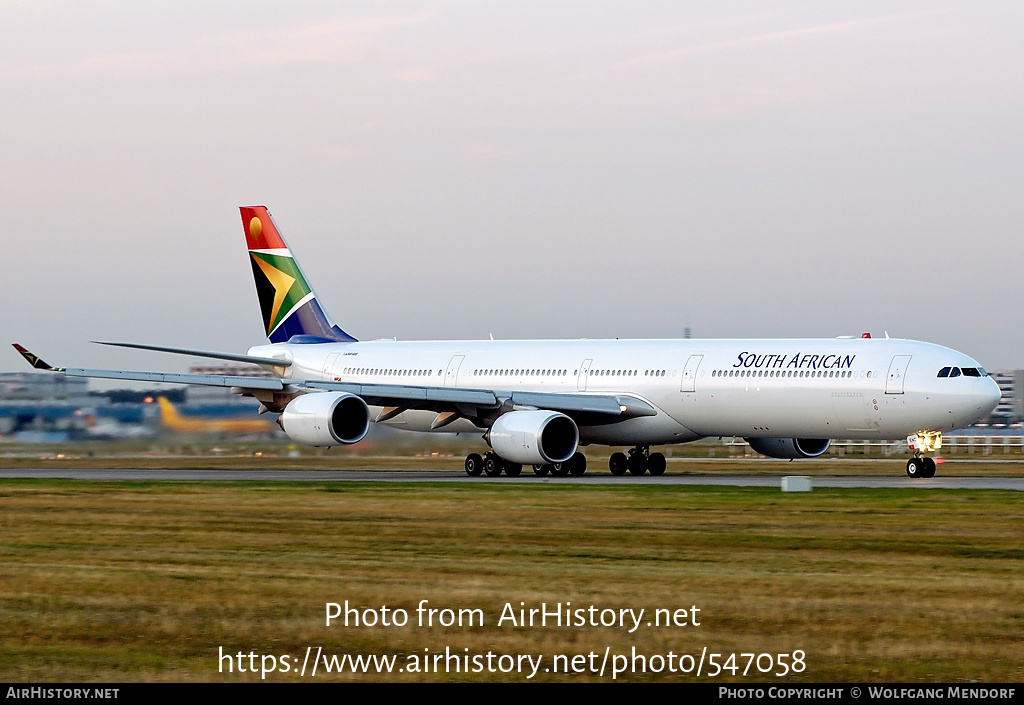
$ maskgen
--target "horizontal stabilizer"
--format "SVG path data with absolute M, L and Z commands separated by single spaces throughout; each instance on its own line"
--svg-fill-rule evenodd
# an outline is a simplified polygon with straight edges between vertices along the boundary
M 254 356 L 239 354 L 152 345 L 132 343 L 116 342 L 92 341 L 97 344 L 155 351 L 232 361 L 237 362 L 286 367 L 292 365 L 290 360 Z

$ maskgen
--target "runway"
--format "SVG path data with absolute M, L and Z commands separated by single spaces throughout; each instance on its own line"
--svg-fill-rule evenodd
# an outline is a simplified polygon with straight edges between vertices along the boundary
M 274 470 L 87 469 L 42 468 L 38 469 L 0 469 L 0 479 L 62 479 L 92 481 L 172 481 L 195 482 L 207 481 L 272 482 L 356 482 L 494 484 L 510 483 L 601 486 L 606 485 L 688 485 L 780 487 L 782 476 L 750 475 L 717 475 L 669 474 L 659 477 L 614 476 L 607 473 L 561 478 L 549 477 L 539 478 L 528 472 L 517 478 L 469 477 L 459 472 L 410 470 L 367 471 L 351 470 L 334 471 Z M 889 477 L 867 476 L 812 476 L 812 486 L 816 488 L 897 488 L 920 489 L 994 489 L 1024 491 L 1024 478 L 990 477 L 940 477 L 912 480 L 904 476 Z

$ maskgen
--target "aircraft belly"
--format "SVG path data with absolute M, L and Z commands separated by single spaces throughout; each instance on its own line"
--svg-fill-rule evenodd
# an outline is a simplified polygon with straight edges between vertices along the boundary
M 401 430 L 425 432 L 455 433 L 470 432 L 483 433 L 480 429 L 470 421 L 464 418 L 460 418 L 439 428 L 432 428 L 438 416 L 437 412 L 424 410 L 407 410 L 380 423 Z M 370 406 L 371 418 L 375 417 L 381 411 L 381 407 Z
M 877 395 L 873 395 L 869 392 L 853 391 L 836 391 L 831 394 L 832 406 L 839 424 L 839 429 L 853 433 L 863 432 L 874 433 L 878 431 L 880 426 L 880 416 Z
M 824 390 L 768 390 L 752 385 L 743 389 L 730 389 L 704 393 L 683 394 L 672 412 L 675 419 L 702 436 L 819 437 L 830 438 L 841 435 L 835 413 L 830 403 L 829 393 Z
M 888 438 L 899 438 L 923 430 L 949 431 L 965 427 L 975 420 L 970 413 L 962 414 L 963 406 L 955 401 L 939 395 L 914 394 L 909 392 L 901 395 L 886 395 L 884 399 L 879 399 L 883 414 L 881 428 Z

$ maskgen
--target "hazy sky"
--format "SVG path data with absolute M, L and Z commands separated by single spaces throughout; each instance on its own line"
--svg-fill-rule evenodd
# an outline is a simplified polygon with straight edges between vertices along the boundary
M 0 2 L 0 196 L 4 249 L 0 330 L 54 364 L 184 370 L 190 359 L 90 346 L 89 339 L 112 339 L 238 351 L 265 341 L 237 206 L 267 204 L 332 318 L 357 338 L 681 337 L 686 325 L 699 337 L 882 335 L 923 339 L 959 348 L 990 368 L 1024 367 L 1020 272 L 1024 254 L 1024 4 L 1017 2 L 853 2 L 607 3 L 575 2 L 72 3 Z M 0 370 L 27 369 L 9 346 Z

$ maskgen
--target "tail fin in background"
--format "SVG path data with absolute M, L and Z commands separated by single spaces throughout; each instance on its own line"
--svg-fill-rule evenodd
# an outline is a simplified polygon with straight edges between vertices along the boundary
M 356 340 L 329 320 L 264 205 L 240 208 L 254 278 L 267 336 L 272 343 L 287 342 L 352 342 Z
M 176 408 L 172 405 L 170 401 L 161 395 L 157 400 L 160 411 L 161 420 L 164 425 L 169 428 L 173 428 L 176 423 L 180 422 L 181 418 Z

